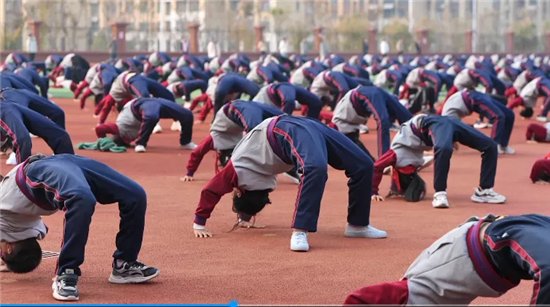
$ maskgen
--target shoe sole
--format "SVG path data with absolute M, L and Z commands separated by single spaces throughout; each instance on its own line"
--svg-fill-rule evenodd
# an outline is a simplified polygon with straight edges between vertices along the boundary
M 292 250 L 290 251 L 299 252 L 307 252 L 309 251 L 309 247 L 306 249 L 302 249 L 292 248 L 293 247 L 289 248 Z
M 118 277 L 111 274 L 108 280 L 110 283 L 119 284 L 131 284 L 142 283 L 150 280 L 156 277 L 160 274 L 160 270 L 157 270 L 155 274 L 145 277 Z
M 363 234 L 365 233 L 355 232 L 345 232 L 344 235 L 345 237 L 354 238 L 363 238 L 378 239 L 382 239 L 387 238 L 387 234 L 383 235 L 371 236 Z
M 447 204 L 442 204 L 436 205 L 432 203 L 433 208 L 440 209 L 448 209 L 449 207 L 449 205 Z
M 52 285 L 52 289 L 53 291 L 52 295 L 54 299 L 61 301 L 77 301 L 79 300 L 79 296 L 61 296 L 56 290 L 56 289 L 55 285 Z
M 471 199 L 473 202 L 480 203 L 500 204 L 504 204 L 506 201 L 507 200 L 500 201 L 488 200 L 476 197 L 477 196 L 472 196 Z

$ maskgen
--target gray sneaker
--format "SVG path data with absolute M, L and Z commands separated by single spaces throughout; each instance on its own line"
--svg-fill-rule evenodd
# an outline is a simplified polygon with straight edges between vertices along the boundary
M 116 258 L 113 262 L 113 269 L 111 274 L 109 278 L 109 282 L 118 284 L 137 283 L 141 283 L 149 280 L 154 278 L 159 275 L 160 272 L 157 268 L 151 267 L 137 261 L 129 262 L 124 262 L 118 267 Z
M 79 300 L 79 293 L 77 285 L 78 279 L 78 275 L 74 273 L 74 270 L 70 269 L 66 269 L 65 272 L 60 275 L 56 276 L 52 284 L 53 296 L 56 300 L 65 301 L 74 301 Z

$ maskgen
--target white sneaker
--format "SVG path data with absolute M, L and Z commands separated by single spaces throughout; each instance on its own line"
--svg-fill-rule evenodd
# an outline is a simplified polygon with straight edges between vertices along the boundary
M 174 121 L 171 126 L 171 128 L 170 126 L 171 131 L 181 131 L 181 125 L 179 121 Z
M 515 150 L 509 146 L 503 147 L 500 145 L 498 145 L 498 153 L 501 154 L 506 154 L 510 155 L 515 154 Z
M 360 134 L 367 134 L 369 133 L 369 129 L 368 126 L 360 124 L 362 125 L 359 126 L 359 130 Z
M 547 117 L 545 116 L 537 116 L 536 119 L 537 121 L 542 122 L 547 122 Z
M 159 123 L 157 123 L 153 130 L 154 135 L 155 134 L 160 133 L 162 132 L 162 128 Z
M 29 136 L 32 138 L 37 138 L 37 136 L 31 133 L 29 133 Z
M 146 152 L 146 148 L 142 145 L 136 145 L 135 148 L 135 152 L 140 153 Z
M 477 129 L 481 129 L 488 128 L 489 124 L 486 123 L 481 121 L 476 121 L 478 122 L 474 123 L 473 127 Z
M 296 184 L 300 184 L 300 178 L 298 174 L 296 173 L 292 174 L 290 170 L 289 172 L 286 172 L 282 174 L 287 177 L 292 183 Z
M 433 198 L 432 205 L 435 208 L 449 208 L 449 204 L 448 202 L 447 195 L 446 191 L 441 191 L 435 193 Z
M 419 171 L 428 167 L 433 164 L 434 160 L 434 156 L 432 155 L 428 155 L 430 156 L 423 156 L 423 163 L 419 168 L 418 166 L 418 171 Z
M 373 239 L 386 238 L 387 236 L 387 232 L 382 230 L 380 230 L 370 225 L 366 226 L 355 226 L 348 224 L 346 227 L 344 234 L 346 237 L 363 238 L 375 238 Z
M 6 161 L 6 165 L 15 165 L 17 164 L 17 160 L 16 155 L 14 152 L 11 152 L 9 155 L 8 159 Z
M 190 142 L 184 145 L 180 145 L 180 148 L 186 150 L 193 150 L 198 146 L 195 144 L 196 143 Z
M 309 245 L 307 237 L 307 232 L 299 231 L 294 231 L 291 237 L 290 248 L 292 251 L 303 252 L 307 252 L 309 249 Z
M 474 202 L 481 203 L 485 203 L 500 204 L 505 202 L 506 201 L 506 197 L 494 191 L 493 192 L 493 188 L 483 189 L 483 190 L 478 187 L 475 191 L 473 195 L 471 196 L 471 200 Z

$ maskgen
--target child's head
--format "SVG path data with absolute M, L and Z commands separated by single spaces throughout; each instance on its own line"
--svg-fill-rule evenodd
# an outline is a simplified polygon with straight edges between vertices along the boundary
M 40 246 L 38 243 L 36 237 L 14 242 L 6 242 L 4 241 L 0 242 L 1 257 L 9 270 L 15 273 L 27 273 L 33 271 L 40 264 L 42 256 L 42 251 Z
M 269 192 L 272 191 L 268 189 L 266 190 L 240 191 L 240 190 L 234 193 L 233 202 L 233 211 L 239 214 L 243 220 L 250 220 L 251 217 L 254 216 L 264 208 L 266 204 L 271 203 L 269 196 Z

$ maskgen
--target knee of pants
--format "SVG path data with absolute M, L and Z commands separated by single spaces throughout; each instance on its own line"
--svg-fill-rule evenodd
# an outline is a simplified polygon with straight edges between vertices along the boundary
M 353 173 L 362 174 L 369 174 L 372 176 L 374 168 L 373 163 L 369 161 L 364 161 L 364 160 L 359 163 L 356 163 L 353 169 Z
M 493 141 L 493 142 L 487 144 L 484 149 L 484 154 L 488 155 L 492 155 L 497 156 L 498 154 L 498 147 L 497 143 Z
M 434 151 L 438 153 L 438 154 L 442 156 L 446 156 L 450 157 L 451 156 L 453 152 L 453 148 L 451 144 L 450 146 L 439 147 L 434 149 Z
M 310 178 L 324 182 L 328 179 L 327 170 L 328 170 L 327 165 L 327 164 L 323 165 L 314 165 L 306 166 L 304 169 L 304 175 Z

